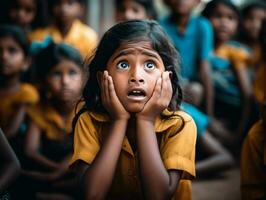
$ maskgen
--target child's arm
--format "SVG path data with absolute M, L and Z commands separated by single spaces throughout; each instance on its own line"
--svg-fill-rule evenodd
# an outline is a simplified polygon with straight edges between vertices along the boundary
M 22 105 L 17 106 L 17 110 L 12 117 L 12 121 L 11 119 L 7 126 L 3 127 L 3 129 L 7 138 L 9 139 L 15 136 L 21 124 L 22 123 L 25 116 L 25 111 L 26 105 L 22 104 Z
M 208 115 L 208 116 L 212 117 L 213 115 L 213 97 L 214 93 L 213 86 L 211 78 L 211 74 L 210 65 L 208 61 L 206 60 L 202 60 L 200 63 L 200 67 L 199 76 L 202 83 L 203 84 L 204 92 L 206 99 L 205 105 L 206 107 L 206 111 Z
M 122 148 L 122 143 L 125 136 L 127 124 L 129 118 L 129 114 L 124 108 L 118 99 L 116 95 L 114 87 L 111 76 L 108 75 L 107 71 L 105 71 L 104 74 L 99 77 L 100 81 L 102 103 L 109 113 L 112 119 L 108 132 L 104 133 L 104 139 L 101 147 L 94 160 L 91 164 L 86 171 L 84 176 L 85 188 L 85 195 L 86 199 L 105 199 L 107 195 L 113 179 L 116 167 L 117 162 Z
M 202 135 L 199 141 L 199 147 L 203 153 L 207 155 L 207 157 L 202 160 L 197 162 L 196 165 L 197 176 L 202 176 L 215 174 L 221 171 L 229 168 L 233 165 L 234 161 L 232 157 L 228 151 L 220 144 L 216 138 L 214 138 L 208 131 Z
M 248 75 L 246 66 L 238 66 L 236 70 L 235 71 L 237 78 L 238 82 L 242 97 L 242 105 L 243 107 L 241 117 L 238 128 L 237 129 L 236 137 L 234 140 L 240 141 L 241 137 L 242 137 L 245 130 L 248 124 L 248 122 L 251 110 L 251 102 L 252 90 L 250 81 Z
M 41 131 L 39 127 L 32 121 L 30 121 L 28 130 L 25 141 L 25 152 L 26 156 L 30 158 L 30 159 L 38 164 L 38 165 L 51 171 L 57 170 L 61 170 L 65 167 L 59 163 L 57 163 L 47 158 L 39 153 L 39 149 L 41 145 Z
M 17 159 L 15 154 L 8 143 L 1 129 L 0 130 L 0 193 L 4 191 L 19 174 L 20 166 L 18 159 Z
M 138 148 L 140 163 L 139 161 L 141 181 L 143 189 L 144 194 L 147 199 L 170 199 L 173 195 L 176 189 L 179 180 L 181 176 L 181 172 L 176 170 L 167 171 L 165 168 L 161 158 L 154 127 L 155 120 L 165 108 L 167 108 L 170 102 L 172 95 L 172 89 L 170 80 L 169 76 L 169 72 L 164 72 L 160 78 L 158 79 L 152 96 L 146 104 L 144 108 L 141 112 L 136 115 L 136 126 L 137 148 Z

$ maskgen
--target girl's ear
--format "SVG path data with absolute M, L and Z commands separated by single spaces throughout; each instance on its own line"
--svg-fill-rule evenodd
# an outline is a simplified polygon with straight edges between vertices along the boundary
M 32 63 L 32 59 L 30 58 L 25 58 L 25 60 L 24 64 L 22 68 L 22 72 L 23 71 L 29 70 L 28 69 Z
M 97 75 L 97 81 L 99 85 L 101 85 L 102 75 L 103 77 L 103 72 L 99 71 L 98 70 L 96 77 Z

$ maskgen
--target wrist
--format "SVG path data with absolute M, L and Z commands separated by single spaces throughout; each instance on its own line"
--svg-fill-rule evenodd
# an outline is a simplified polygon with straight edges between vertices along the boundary
M 156 119 L 156 117 L 143 115 L 139 114 L 136 114 L 136 119 L 137 123 L 141 122 L 145 122 L 152 123 L 154 124 Z

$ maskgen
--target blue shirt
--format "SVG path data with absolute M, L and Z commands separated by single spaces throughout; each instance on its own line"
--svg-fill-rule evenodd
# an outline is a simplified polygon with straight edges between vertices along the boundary
M 230 41 L 216 49 L 215 48 L 215 52 L 210 60 L 211 65 L 212 69 L 212 79 L 214 84 L 215 92 L 215 97 L 221 101 L 234 106 L 241 106 L 241 93 L 235 70 L 236 71 L 242 68 L 247 66 L 250 56 L 250 51 L 247 47 L 242 44 L 235 41 Z
M 177 26 L 172 20 L 170 16 L 169 16 L 161 20 L 160 19 L 160 23 L 171 39 L 174 45 L 179 52 L 181 57 L 181 73 L 182 77 L 189 80 L 189 81 L 198 79 L 198 75 L 199 61 L 209 60 L 213 49 L 213 34 L 212 27 L 208 20 L 200 16 L 191 16 L 188 22 L 186 29 L 184 33 L 180 33 Z

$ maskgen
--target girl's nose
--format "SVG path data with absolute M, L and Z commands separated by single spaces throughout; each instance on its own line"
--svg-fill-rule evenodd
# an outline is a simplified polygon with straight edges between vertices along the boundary
M 67 75 L 63 75 L 62 78 L 62 84 L 65 85 L 69 84 L 70 82 L 70 77 Z
M 143 76 L 144 75 L 142 70 L 140 68 L 136 67 L 132 69 L 131 72 L 130 76 L 129 83 L 137 83 L 137 84 L 141 83 L 143 84 L 145 82 Z

